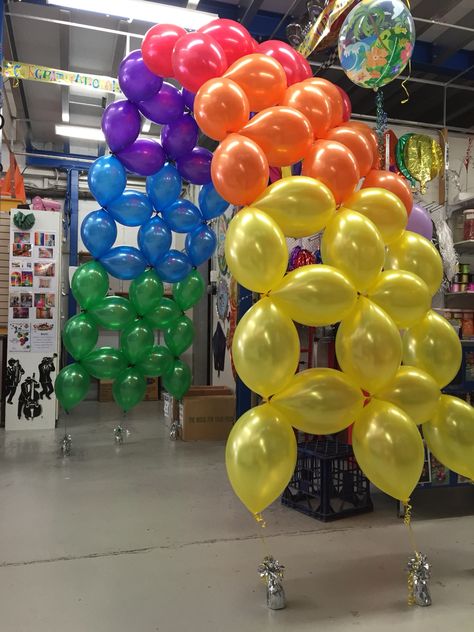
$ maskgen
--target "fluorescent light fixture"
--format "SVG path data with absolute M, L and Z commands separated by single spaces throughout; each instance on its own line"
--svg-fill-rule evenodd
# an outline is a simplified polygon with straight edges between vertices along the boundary
M 105 142 L 105 138 L 101 129 L 72 125 L 63 125 L 57 124 L 55 127 L 55 132 L 57 135 L 86 140 L 90 140 L 98 142 Z
M 54 5 L 66 8 L 86 11 L 123 18 L 129 20 L 137 20 L 152 23 L 173 23 L 188 29 L 197 29 L 207 24 L 220 16 L 202 11 L 142 0 L 46 0 L 48 5 Z
M 147 119 L 145 119 L 142 126 L 142 131 L 141 129 L 142 134 L 149 134 L 149 133 L 151 129 L 151 120 Z

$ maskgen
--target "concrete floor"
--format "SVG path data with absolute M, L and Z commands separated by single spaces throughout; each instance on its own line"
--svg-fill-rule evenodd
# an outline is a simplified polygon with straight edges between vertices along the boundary
M 414 526 L 418 542 L 433 564 L 432 608 L 407 608 L 405 564 L 410 551 L 406 528 L 396 516 L 394 504 L 382 495 L 375 496 L 376 512 L 326 525 L 275 503 L 266 513 L 267 527 L 263 533 L 232 493 L 225 474 L 223 444 L 169 442 L 165 424 L 158 415 L 159 403 L 140 404 L 129 416 L 130 436 L 121 447 L 113 443 L 113 428 L 118 419 L 115 405 L 84 403 L 69 418 L 74 454 L 65 460 L 58 455 L 58 443 L 64 431 L 0 433 L 0 628 L 2 632 L 236 632 L 328 630 L 332 632 L 358 629 L 364 632 L 398 631 L 465 632 L 474 630 L 474 517 L 474 489 L 425 491 L 415 500 Z M 265 608 L 265 591 L 255 569 L 268 551 L 286 565 L 285 586 L 289 608 L 274 613 Z

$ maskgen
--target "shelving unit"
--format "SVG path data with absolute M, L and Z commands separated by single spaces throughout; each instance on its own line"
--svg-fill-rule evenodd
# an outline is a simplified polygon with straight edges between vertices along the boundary
M 464 241 L 455 242 L 454 245 L 455 248 L 459 254 L 474 254 L 474 240 L 462 240 Z

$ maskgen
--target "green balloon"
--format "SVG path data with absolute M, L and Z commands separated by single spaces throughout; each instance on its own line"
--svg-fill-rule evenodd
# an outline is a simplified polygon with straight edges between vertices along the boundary
M 195 333 L 193 322 L 186 316 L 184 315 L 175 321 L 173 321 L 169 328 L 166 329 L 164 333 L 164 339 L 168 348 L 174 356 L 179 356 L 192 345 L 194 339 Z
M 55 381 L 55 392 L 58 400 L 65 410 L 68 411 L 78 404 L 87 394 L 90 386 L 90 377 L 86 370 L 78 363 L 74 363 L 63 368 L 59 373 Z
M 170 326 L 172 322 L 178 319 L 182 315 L 182 311 L 174 300 L 167 298 L 162 298 L 158 306 L 147 313 L 144 317 L 145 320 L 152 328 L 165 329 Z
M 146 380 L 140 372 L 135 368 L 128 368 L 120 374 L 115 381 L 112 388 L 114 399 L 123 411 L 128 411 L 142 400 L 145 395 L 147 385 Z
M 129 297 L 138 314 L 143 315 L 158 306 L 163 296 L 163 284 L 153 268 L 142 273 L 141 275 L 134 279 L 129 288 Z
M 402 136 L 398 141 L 396 147 L 396 162 L 398 167 L 400 171 L 403 175 L 409 181 L 412 186 L 416 186 L 416 181 L 408 170 L 405 161 L 404 154 L 406 145 L 409 140 L 414 134 L 413 133 L 409 133 Z
M 157 377 L 163 375 L 172 369 L 174 359 L 172 355 L 166 347 L 158 345 L 155 345 L 147 355 L 142 360 L 137 366 L 137 367 L 142 374 L 147 377 Z
M 154 344 L 154 331 L 143 321 L 135 321 L 122 332 L 120 338 L 120 343 L 121 349 L 131 364 L 134 365 L 140 363 L 150 352 Z
M 191 384 L 192 378 L 191 370 L 187 364 L 179 359 L 176 359 L 171 370 L 163 376 L 163 385 L 170 394 L 177 399 L 181 399 L 188 390 Z
M 106 329 L 117 330 L 122 330 L 131 324 L 136 319 L 136 312 L 131 302 L 126 298 L 118 296 L 107 296 L 92 308 L 88 311 L 98 325 Z
M 71 283 L 71 288 L 75 299 L 83 309 L 89 309 L 95 305 L 105 297 L 109 288 L 109 281 L 107 273 L 105 269 L 98 261 L 92 260 L 80 266 L 74 273 Z
M 93 351 L 82 360 L 82 365 L 91 376 L 100 379 L 114 379 L 123 371 L 127 368 L 128 362 L 123 353 L 119 350 L 109 347 L 101 347 Z
M 173 285 L 173 297 L 180 308 L 184 311 L 190 308 L 200 300 L 204 293 L 205 289 L 205 285 L 203 277 L 197 270 L 193 270 L 186 278 Z
M 72 356 L 76 360 L 81 360 L 89 354 L 93 350 L 97 343 L 99 332 L 94 320 L 87 313 L 82 313 L 73 317 L 66 322 L 62 333 L 62 337 L 65 348 Z

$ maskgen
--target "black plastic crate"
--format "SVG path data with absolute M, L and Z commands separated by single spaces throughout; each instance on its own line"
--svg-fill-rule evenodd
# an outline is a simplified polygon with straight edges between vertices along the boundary
M 337 440 L 326 437 L 320 438 L 313 437 L 298 443 L 297 465 L 293 476 L 282 497 L 283 504 L 320 520 L 326 522 L 374 510 L 370 495 L 370 484 L 355 460 L 352 447 Z

